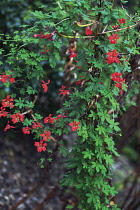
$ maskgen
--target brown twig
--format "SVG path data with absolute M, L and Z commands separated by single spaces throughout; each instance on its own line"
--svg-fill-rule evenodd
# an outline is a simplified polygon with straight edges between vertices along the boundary
M 28 194 L 19 201 L 12 207 L 8 210 L 16 210 L 19 205 L 23 203 L 36 191 L 40 185 L 40 181 L 33 189 L 28 192 Z
M 135 26 L 139 24 L 140 20 L 138 21 L 137 22 L 137 23 L 133 25 L 129 26 L 128 26 L 124 28 L 113 30 L 108 31 L 100 33 L 97 34 L 104 34 L 114 32 L 118 32 L 123 30 L 130 29 Z
M 45 203 L 49 201 L 54 195 L 55 193 L 58 189 L 58 184 L 54 187 L 55 188 L 51 190 L 51 191 L 42 202 L 39 203 L 35 209 L 36 210 L 41 210 L 44 204 Z

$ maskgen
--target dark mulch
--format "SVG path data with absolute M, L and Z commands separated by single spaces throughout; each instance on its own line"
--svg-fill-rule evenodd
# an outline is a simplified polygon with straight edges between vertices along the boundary
M 57 150 L 53 156 L 54 160 L 53 163 L 45 162 L 45 168 L 40 168 L 39 161 L 40 163 L 40 158 L 44 157 L 45 159 L 47 153 L 38 153 L 33 145 L 34 140 L 29 138 L 28 136 L 17 133 L 15 137 L 9 139 L 8 135 L 1 133 L 0 138 L 0 209 L 5 210 L 42 210 L 60 210 L 65 209 L 65 205 L 72 202 L 72 191 L 66 188 L 58 187 L 59 180 L 62 178 L 64 171 L 64 159 Z M 21 201 L 20 205 L 18 205 L 18 201 Z M 56 146 L 54 142 L 54 148 Z

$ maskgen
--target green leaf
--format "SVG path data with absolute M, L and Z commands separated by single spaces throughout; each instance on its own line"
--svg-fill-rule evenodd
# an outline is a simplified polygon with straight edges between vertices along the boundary
M 32 123 L 33 120 L 26 118 L 24 118 L 26 119 L 22 122 L 24 126 L 28 126 L 33 124 Z

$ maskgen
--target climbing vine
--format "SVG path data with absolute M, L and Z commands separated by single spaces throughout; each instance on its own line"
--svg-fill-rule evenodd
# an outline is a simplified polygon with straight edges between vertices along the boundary
M 1 49 L 1 54 L 5 59 L 1 64 L 1 70 L 0 81 L 5 87 L 9 88 L 9 92 L 6 97 L 2 99 L 1 104 L 0 117 L 8 118 L 4 131 L 21 127 L 23 133 L 27 135 L 33 134 L 35 140 L 34 144 L 38 152 L 47 152 L 48 144 L 56 144 L 64 155 L 68 156 L 67 164 L 68 172 L 64 176 L 60 184 L 76 188 L 76 194 L 79 200 L 79 208 L 86 210 L 97 209 L 95 210 L 119 209 L 113 198 L 117 192 L 111 182 L 112 173 L 111 168 L 114 162 L 114 156 L 118 156 L 113 139 L 114 135 L 121 135 L 121 131 L 117 119 L 119 114 L 125 103 L 126 97 L 129 93 L 133 77 L 131 70 L 130 61 L 132 56 L 139 53 L 139 49 L 136 42 L 139 38 L 137 27 L 140 22 L 138 12 L 133 16 L 129 15 L 125 9 L 116 7 L 115 1 L 69 0 L 54 1 L 52 12 L 46 13 L 39 11 L 32 12 L 33 22 L 33 26 L 24 25 L 21 32 L 15 31 L 15 35 L 12 38 L 7 35 L 5 40 L 1 34 L 3 45 L 11 47 L 7 55 L 5 48 Z M 52 71 L 56 68 L 61 61 L 61 70 L 63 67 L 63 82 L 61 87 L 58 91 L 58 96 L 61 106 L 55 115 L 51 113 L 47 116 L 36 111 L 36 104 L 40 99 L 40 91 L 47 95 L 51 88 L 52 81 L 48 76 L 47 70 L 43 65 L 44 61 L 50 66 Z M 63 145 L 63 134 L 68 134 L 71 132 L 76 132 L 76 137 L 71 150 Z M 3 68 L 6 62 L 8 68 Z M 69 206 L 66 208 L 74 208 L 74 206 Z M 121 100 L 125 101 L 122 106 Z

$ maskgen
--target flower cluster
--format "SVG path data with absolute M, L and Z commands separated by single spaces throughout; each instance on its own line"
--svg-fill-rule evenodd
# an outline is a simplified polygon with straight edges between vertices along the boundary
M 47 39 L 51 41 L 53 41 L 53 35 L 57 32 L 55 31 L 51 32 L 53 33 L 43 35 L 41 31 L 39 34 L 35 34 L 32 36 L 36 38 L 36 37 L 40 39 L 44 38 L 42 39 Z
M 47 143 L 45 143 L 41 141 L 39 142 L 35 142 L 34 144 L 37 148 L 38 153 L 39 152 L 46 151 L 46 149 Z
M 53 124 L 56 120 L 57 122 L 60 118 L 64 118 L 67 116 L 61 115 L 61 114 L 55 117 L 52 117 L 52 114 L 49 114 L 49 116 L 44 118 L 44 123 L 48 123 Z
M 17 113 L 9 116 L 12 118 L 12 121 L 14 124 L 18 122 L 23 122 L 24 120 L 24 115 L 19 114 L 21 113 Z
M 116 30 L 120 28 L 119 25 L 116 25 L 112 26 L 113 29 Z
M 76 83 L 76 85 L 81 85 L 84 80 L 84 79 L 79 79 Z M 82 78 L 84 76 L 80 76 L 80 78 Z
M 112 51 L 107 53 L 108 57 L 107 56 L 107 61 L 105 61 L 109 64 L 112 64 L 113 62 L 120 63 L 120 61 L 118 57 L 119 53 L 115 50 Z
M 111 44 L 114 44 L 118 41 L 116 40 L 120 38 L 118 34 L 113 34 L 107 38 L 109 39 L 109 40 Z
M 47 92 L 48 90 L 48 86 L 46 85 L 50 84 L 50 80 L 48 80 L 47 84 L 46 82 L 42 80 L 42 87 L 44 90 L 44 92 Z
M 30 132 L 31 128 L 27 126 L 27 127 L 22 128 L 22 132 L 25 134 L 30 134 Z
M 55 117 L 56 122 L 57 121 L 61 118 L 66 118 L 67 116 L 60 114 L 61 115 L 57 115 L 57 117 Z
M 5 83 L 9 81 L 10 83 L 14 83 L 15 81 L 15 77 L 14 79 L 11 75 L 7 75 L 4 73 L 0 75 L 0 81 L 4 83 Z
M 84 79 L 81 79 L 77 81 L 76 84 L 77 85 L 81 85 L 83 80 Z
M 44 123 L 52 123 L 50 124 L 54 123 L 55 118 L 52 117 L 52 114 L 49 114 L 49 116 L 44 118 Z
M 31 128 L 33 132 L 37 132 L 33 130 L 36 130 L 38 128 L 42 128 L 42 125 L 38 122 L 33 122 L 33 123 L 32 127 L 27 127 L 29 126 L 22 128 L 22 132 L 25 134 L 30 134 L 31 132 Z
M 7 94 L 6 99 L 2 99 L 2 107 L 8 107 L 13 108 L 14 107 L 13 103 L 14 99 L 10 97 L 12 96 L 8 95 Z
M 67 87 L 63 85 L 62 85 L 61 89 L 58 91 L 60 91 L 59 95 L 65 95 L 69 94 L 69 90 L 63 90 Z
M 120 89 L 120 94 L 122 94 L 123 89 L 122 85 L 125 84 L 125 79 L 122 78 L 122 73 L 116 72 L 115 72 L 111 74 L 111 79 L 115 82 L 116 82 L 115 86 Z
M 6 117 L 7 116 L 8 112 L 6 112 L 4 107 L 1 107 L 0 110 L 0 117 Z
M 42 125 L 38 122 L 33 122 L 32 129 L 42 128 Z
M 86 28 L 86 35 L 92 35 L 93 33 L 93 32 L 89 26 Z
M 46 141 L 49 139 L 50 139 L 51 132 L 50 131 L 46 131 L 46 129 L 43 134 L 40 134 L 40 135 L 42 138 L 43 139 L 39 141 L 41 142 L 36 142 L 33 144 L 37 147 L 37 151 L 39 152 L 46 151 L 46 147 L 47 145 Z
M 4 131 L 6 131 L 11 128 L 15 128 L 15 127 L 10 125 L 9 122 L 9 120 L 5 128 L 4 127 Z
M 73 58 L 77 56 L 77 52 L 76 54 L 72 48 L 69 49 L 69 54 L 70 54 L 69 58 Z
M 78 122 L 74 121 L 73 123 L 69 123 L 69 124 L 72 128 L 72 131 L 75 131 L 80 128 L 79 124 L 80 126 L 80 122 Z
M 119 21 L 120 24 L 126 23 L 126 19 L 122 18 L 117 20 Z

